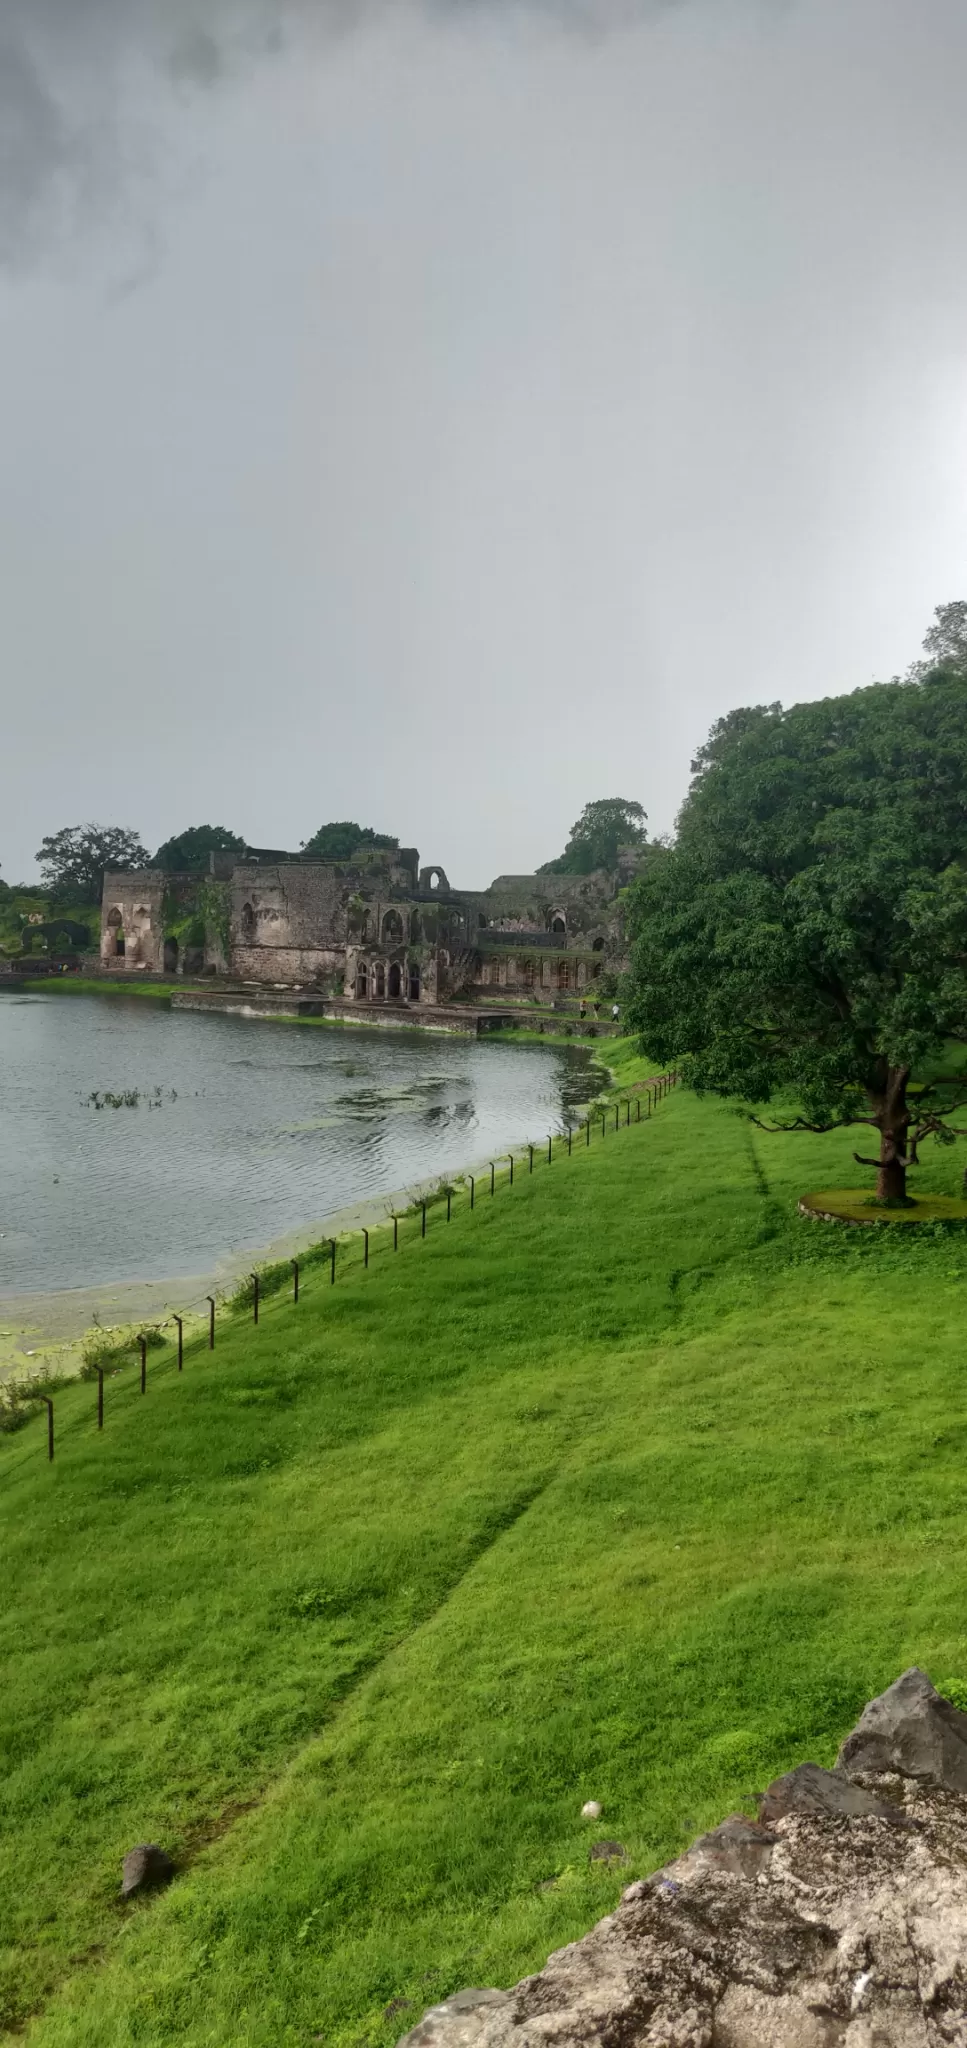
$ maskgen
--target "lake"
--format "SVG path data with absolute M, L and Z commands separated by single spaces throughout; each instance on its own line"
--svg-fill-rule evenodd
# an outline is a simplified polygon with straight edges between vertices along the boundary
M 587 1051 L 308 1026 L 174 1010 L 148 999 L 54 995 L 37 992 L 0 994 L 0 1296 L 208 1273 L 246 1248 L 253 1251 L 359 1204 L 386 1202 L 392 1194 L 451 1175 L 560 1127 L 591 1091 Z M 104 1095 L 137 1095 L 137 1102 L 113 1108 Z

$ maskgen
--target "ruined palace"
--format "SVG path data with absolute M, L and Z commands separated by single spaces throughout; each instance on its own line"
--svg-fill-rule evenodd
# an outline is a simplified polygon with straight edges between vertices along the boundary
M 526 997 L 549 1000 L 591 992 L 603 969 L 622 965 L 624 939 L 621 890 L 635 872 L 635 856 L 622 857 L 613 874 L 500 876 L 485 892 L 454 889 L 441 866 L 420 866 L 417 851 L 400 847 L 389 851 L 362 849 L 349 861 L 322 861 L 265 849 L 243 857 L 213 855 L 208 876 L 166 874 L 158 870 L 110 873 L 104 879 L 100 963 L 110 973 L 226 976 L 236 985 L 297 989 L 355 1003 L 409 1006 Z

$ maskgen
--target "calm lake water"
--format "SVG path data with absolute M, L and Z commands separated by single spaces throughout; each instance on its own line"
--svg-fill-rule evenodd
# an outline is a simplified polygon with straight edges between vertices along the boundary
M 208 1272 L 228 1254 L 264 1245 L 344 1209 L 458 1171 L 521 1142 L 545 1138 L 588 1093 L 588 1056 L 576 1050 L 319 1029 L 169 1010 L 150 1000 L 9 993 L 0 996 L 0 1294 L 17 1294 Z M 91 1095 L 139 1090 L 137 1107 L 94 1107 Z

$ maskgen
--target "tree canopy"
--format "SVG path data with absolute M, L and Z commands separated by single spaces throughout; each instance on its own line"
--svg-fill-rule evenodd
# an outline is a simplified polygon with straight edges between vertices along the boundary
M 64 829 L 44 839 L 36 856 L 45 882 L 63 901 L 98 903 L 101 898 L 105 871 L 113 870 L 139 870 L 149 865 L 149 855 L 136 831 L 89 823 Z
M 155 855 L 153 865 L 168 873 L 205 872 L 209 867 L 209 857 L 212 852 L 231 852 L 243 855 L 247 849 L 245 841 L 223 826 L 202 825 L 188 829 L 164 842 Z
M 589 802 L 572 828 L 564 853 L 541 868 L 538 872 L 585 875 L 600 869 L 613 870 L 617 865 L 619 850 L 628 845 L 642 849 L 647 842 L 646 815 L 640 803 L 623 799 L 605 799 Z
M 717 723 L 697 760 L 674 849 L 634 886 L 631 911 L 634 940 L 628 1015 L 656 1059 L 677 1063 L 691 1085 L 761 1105 L 787 1092 L 799 1107 L 766 1127 L 823 1129 L 868 1122 L 880 1136 L 878 1184 L 880 1200 L 906 1200 L 906 1173 L 924 1136 L 950 1137 L 949 1119 L 967 1098 L 965 1078 L 928 1078 L 929 1068 L 950 1038 L 967 1038 L 967 675 L 950 665 L 929 671 L 920 681 L 895 682 L 784 710 L 779 704 L 735 711 Z
M 377 833 L 373 828 L 360 826 L 350 820 L 323 824 L 302 847 L 304 853 L 322 860 L 350 860 L 354 854 L 362 848 L 396 851 L 400 841 L 394 836 Z

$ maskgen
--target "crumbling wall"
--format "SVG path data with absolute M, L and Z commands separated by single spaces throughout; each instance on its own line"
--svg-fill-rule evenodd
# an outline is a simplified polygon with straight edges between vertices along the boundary
M 434 2007 L 405 2038 L 408 2048 L 967 2048 L 967 1716 L 936 1692 L 926 1674 L 914 1668 L 868 1705 L 831 1771 L 807 1762 L 773 1783 L 761 1799 L 757 1821 L 735 1814 L 664 1870 L 627 1886 L 617 1910 L 511 1990 L 470 1989 Z

